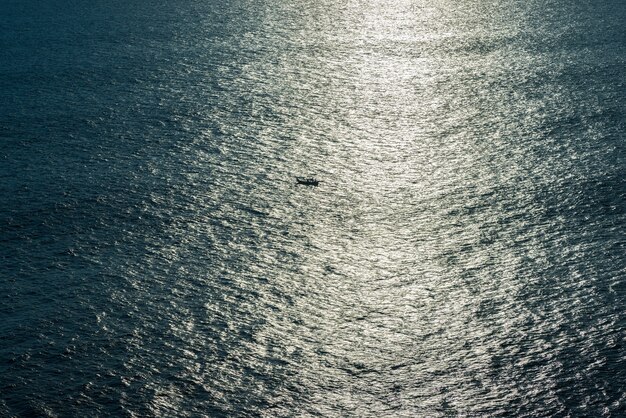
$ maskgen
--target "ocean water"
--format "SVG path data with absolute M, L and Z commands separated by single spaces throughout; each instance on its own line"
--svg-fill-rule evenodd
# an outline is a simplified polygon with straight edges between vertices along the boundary
M 280 416 L 369 417 L 583 417 L 626 417 L 626 2 L 619 0 L 367 0 L 181 1 L 112 0 L 2 0 L 0 8 L 0 417 L 276 417 Z M 294 176 L 317 176 L 320 187 L 297 186 Z

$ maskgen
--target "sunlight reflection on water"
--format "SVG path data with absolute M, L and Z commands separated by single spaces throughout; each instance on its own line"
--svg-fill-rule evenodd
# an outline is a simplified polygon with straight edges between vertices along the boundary
M 47 76 L 6 83 L 11 104 L 34 82 L 40 102 L 0 109 L 0 122 L 7 121 L 6 171 L 20 179 L 4 184 L 2 256 L 17 279 L 1 284 L 8 301 L 7 334 L 0 415 L 265 416 L 487 416 L 620 415 L 624 409 L 623 237 L 624 233 L 623 68 L 624 7 L 540 2 L 348 1 L 207 4 L 191 1 L 146 13 L 145 6 L 130 3 L 114 13 L 109 3 L 66 15 L 78 25 L 60 25 L 52 15 L 21 24 L 82 28 L 84 44 L 30 35 L 22 42 L 67 52 L 89 70 L 66 75 L 68 55 L 49 55 Z M 320 187 L 296 186 L 296 175 L 320 177 Z M 29 138 L 51 138 L 51 145 L 39 145 Z

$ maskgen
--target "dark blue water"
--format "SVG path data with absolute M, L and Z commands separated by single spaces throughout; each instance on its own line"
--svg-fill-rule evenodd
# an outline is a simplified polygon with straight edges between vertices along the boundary
M 420 1 L 155 1 L 2 0 L 0 14 L 0 416 L 427 416 L 626 416 L 626 3 L 619 1 Z M 319 187 L 296 186 L 295 175 L 322 179 Z

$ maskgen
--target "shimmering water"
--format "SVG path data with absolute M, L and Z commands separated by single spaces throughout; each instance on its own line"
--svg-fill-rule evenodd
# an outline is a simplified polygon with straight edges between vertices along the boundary
M 144 1 L 2 0 L 0 12 L 0 416 L 191 416 L 424 416 L 626 416 L 626 240 L 626 3 L 620 0 L 461 0 L 406 0 Z M 294 177 L 314 175 L 323 181 L 318 188 L 295 186 Z

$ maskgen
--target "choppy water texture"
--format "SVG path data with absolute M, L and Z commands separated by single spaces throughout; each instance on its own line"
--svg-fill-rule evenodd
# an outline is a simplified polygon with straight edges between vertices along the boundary
M 0 416 L 375 416 L 625 416 L 626 140 L 626 3 L 621 0 L 462 0 L 124 1 L 2 0 L 0 10 Z M 315 175 L 323 181 L 318 188 L 294 185 L 294 175 Z

